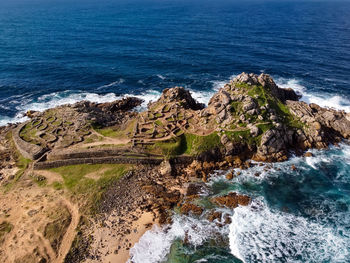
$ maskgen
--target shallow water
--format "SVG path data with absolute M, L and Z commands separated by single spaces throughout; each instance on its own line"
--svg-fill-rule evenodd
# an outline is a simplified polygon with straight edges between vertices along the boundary
M 157 99 L 163 89 L 179 85 L 190 89 L 194 97 L 207 104 L 211 95 L 241 71 L 272 74 L 279 86 L 293 88 L 303 95 L 303 100 L 325 106 L 350 111 L 350 1 L 199 1 L 175 1 L 51 0 L 2 0 L 0 4 L 0 125 L 24 120 L 23 113 L 28 110 L 42 110 L 67 103 L 73 103 L 84 99 L 99 102 L 112 101 L 126 95 L 135 95 L 145 100 L 144 108 L 148 101 Z M 314 158 L 295 157 L 285 163 L 275 164 L 267 173 L 260 165 L 246 171 L 229 183 L 222 174 L 208 184 L 210 191 L 202 197 L 204 203 L 208 196 L 237 191 L 254 197 L 250 207 L 241 207 L 233 211 L 222 209 L 234 219 L 231 225 L 221 228 L 203 219 L 174 214 L 174 223 L 165 229 L 156 228 L 146 233 L 131 251 L 134 262 L 306 262 L 349 262 L 350 234 L 350 150 L 348 145 L 326 151 L 314 151 Z M 187 231 L 189 238 L 189 245 L 182 242 Z M 293 163 L 299 168 L 295 173 L 289 169 Z M 255 177 L 256 170 L 261 170 L 261 177 Z
M 204 200 L 210 196 L 225 194 L 231 191 L 235 191 L 252 196 L 253 202 L 247 207 L 240 207 L 232 211 L 228 209 L 219 209 L 232 215 L 232 223 L 228 226 L 221 228 L 203 218 L 197 218 L 175 214 L 173 224 L 163 229 L 157 228 L 146 233 L 131 251 L 133 262 L 142 262 L 146 258 L 151 262 L 166 262 L 170 263 L 181 262 L 348 262 L 350 255 L 350 146 L 344 144 L 339 147 L 332 147 L 328 150 L 313 151 L 314 157 L 293 157 L 288 162 L 274 164 L 268 169 L 264 168 L 270 164 L 250 168 L 231 181 L 225 180 L 225 173 L 220 172 L 207 184 L 210 190 L 200 198 Z M 184 245 L 182 241 L 187 231 L 189 239 L 189 244 Z M 298 169 L 292 172 L 291 165 L 295 165 Z M 259 177 L 254 176 L 257 172 L 261 173 Z

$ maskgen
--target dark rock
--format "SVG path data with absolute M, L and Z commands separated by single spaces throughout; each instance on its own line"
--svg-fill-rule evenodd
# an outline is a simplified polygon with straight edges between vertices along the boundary
M 232 208 L 236 208 L 239 205 L 246 206 L 250 203 L 251 199 L 249 196 L 244 195 L 240 195 L 236 193 L 232 192 L 234 193 L 229 193 L 229 194 L 225 196 L 221 196 L 212 198 L 212 202 L 213 202 L 218 205 L 224 207 Z

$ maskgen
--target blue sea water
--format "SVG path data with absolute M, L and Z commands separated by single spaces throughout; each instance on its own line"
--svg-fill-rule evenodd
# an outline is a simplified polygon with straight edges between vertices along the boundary
M 220 0 L 216 1 L 198 0 L 187 1 L 181 0 L 138 0 L 49 0 L 1 0 L 0 5 L 0 124 L 18 120 L 21 113 L 29 109 L 40 110 L 60 104 L 86 99 L 98 101 L 108 101 L 125 94 L 141 95 L 146 99 L 156 99 L 162 89 L 180 84 L 196 92 L 197 98 L 206 101 L 213 90 L 221 83 L 242 72 L 265 72 L 271 74 L 283 85 L 304 87 L 304 91 L 322 98 L 332 98 L 331 105 L 349 107 L 350 85 L 350 3 L 338 1 L 248 1 Z
M 111 101 L 128 94 L 138 96 L 148 101 L 157 99 L 162 89 L 179 85 L 190 89 L 194 97 L 206 103 L 212 94 L 231 78 L 242 72 L 270 73 L 280 86 L 294 88 L 303 95 L 303 100 L 350 112 L 350 1 L 247 1 L 221 0 L 217 1 L 197 0 L 138 0 L 123 1 L 111 0 L 0 0 L 0 125 L 23 120 L 23 113 L 29 109 L 40 110 L 85 99 L 98 102 Z M 140 241 L 131 251 L 133 262 L 350 262 L 350 148 L 345 145 L 326 151 L 315 151 L 313 157 L 307 159 L 296 157 L 285 163 L 278 164 L 258 178 L 252 176 L 257 168 L 243 172 L 241 176 L 230 182 L 220 176 L 208 183 L 209 191 L 203 195 L 203 203 L 210 196 L 235 190 L 253 196 L 252 205 L 225 212 L 232 216 L 232 224 L 222 229 L 202 218 L 174 215 L 174 223 L 166 228 L 156 228 L 146 233 Z M 181 243 L 186 231 L 189 237 L 190 244 Z M 290 164 L 297 164 L 298 172 L 289 171 Z

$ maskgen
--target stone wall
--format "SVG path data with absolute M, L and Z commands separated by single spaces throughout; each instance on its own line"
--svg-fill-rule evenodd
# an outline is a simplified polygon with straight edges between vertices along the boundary
M 13 131 L 13 139 L 16 146 L 19 151 L 24 157 L 28 159 L 35 160 L 41 157 L 41 156 L 48 150 L 44 148 L 34 144 L 26 142 L 20 137 L 20 133 L 22 129 L 27 123 L 26 121 L 25 123 L 21 124 L 15 129 Z
M 72 159 L 60 160 L 41 162 L 35 162 L 33 168 L 36 169 L 47 169 L 54 168 L 71 165 L 86 164 L 134 164 L 139 165 L 137 164 L 148 165 L 159 165 L 163 160 L 164 159 L 156 158 L 135 158 L 121 157 L 111 156 L 113 157 L 85 158 L 78 158 Z
M 158 155 L 148 155 L 145 153 L 140 153 L 129 151 L 124 150 L 126 149 L 106 148 L 100 148 L 98 149 L 70 149 L 64 150 L 62 149 L 54 151 L 48 154 L 47 159 L 50 160 L 63 160 L 67 159 L 86 158 L 93 158 L 106 157 L 127 155 L 131 157 L 149 157 L 153 158 L 158 157 L 162 157 Z

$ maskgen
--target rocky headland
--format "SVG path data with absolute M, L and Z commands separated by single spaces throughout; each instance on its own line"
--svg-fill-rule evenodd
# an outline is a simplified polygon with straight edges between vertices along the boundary
M 279 88 L 270 76 L 265 74 L 258 75 L 242 73 L 219 90 L 210 100 L 207 106 L 199 103 L 192 98 L 190 92 L 181 87 L 166 89 L 158 100 L 149 104 L 147 110 L 140 112 L 133 110 L 143 102 L 137 98 L 127 98 L 109 103 L 98 104 L 85 101 L 40 112 L 28 112 L 29 121 L 21 124 L 14 124 L 0 128 L 0 182 L 3 194 L 0 201 L 0 258 L 5 262 L 114 262 L 126 262 L 129 255 L 128 251 L 143 233 L 155 223 L 160 225 L 170 223 L 172 214 L 176 212 L 204 217 L 220 225 L 229 224 L 231 219 L 214 208 L 205 215 L 204 209 L 195 202 L 204 190 L 212 171 L 230 169 L 234 167 L 245 169 L 262 162 L 278 162 L 287 160 L 293 154 L 310 156 L 307 150 L 313 148 L 322 149 L 350 138 L 350 113 L 299 101 L 300 96 L 292 90 Z M 234 192 L 223 196 L 216 196 L 211 199 L 213 206 L 233 209 L 240 205 L 249 205 L 251 198 Z M 229 180 L 238 175 L 231 172 L 225 176 Z

